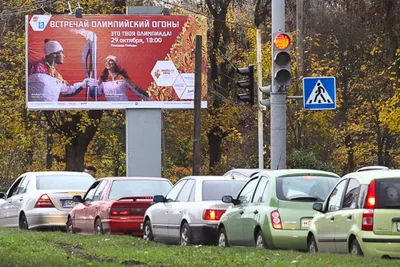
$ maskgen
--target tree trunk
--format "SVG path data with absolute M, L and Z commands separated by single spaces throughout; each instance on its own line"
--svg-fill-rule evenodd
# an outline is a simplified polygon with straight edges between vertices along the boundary
M 72 123 L 73 127 L 74 128 L 70 127 L 72 135 L 72 139 L 70 143 L 65 146 L 66 151 L 66 170 L 73 171 L 84 171 L 84 157 L 87 150 L 88 146 L 92 140 L 97 130 L 97 126 L 102 116 L 103 112 L 102 110 L 92 110 L 87 113 L 92 123 L 86 127 L 85 132 L 80 132 L 78 128 L 81 118 L 81 114 L 77 114 L 73 116 Z

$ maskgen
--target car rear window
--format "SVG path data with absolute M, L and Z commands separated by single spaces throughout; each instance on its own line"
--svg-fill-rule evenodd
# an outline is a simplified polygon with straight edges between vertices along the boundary
M 47 175 L 43 176 L 37 176 L 36 185 L 37 190 L 82 190 L 86 191 L 92 184 L 94 180 L 91 176 L 85 175 L 78 175 L 74 176 L 68 175 Z
M 386 179 L 377 179 L 375 180 L 376 186 L 376 204 L 375 208 L 396 208 L 396 209 L 400 208 L 400 178 L 390 178 Z
M 276 191 L 278 199 L 282 200 L 299 201 L 308 201 L 312 202 L 319 201 L 324 201 L 338 180 L 338 178 L 326 176 L 301 175 L 303 176 L 297 176 L 281 177 L 277 178 L 277 186 Z
M 117 180 L 113 181 L 109 194 L 108 198 L 112 200 L 118 199 L 123 197 L 132 196 L 146 196 L 163 195 L 165 196 L 172 186 L 170 182 L 165 180 L 141 180 L 138 179 L 134 180 Z
M 203 181 L 202 186 L 202 199 L 203 201 L 214 200 L 221 200 L 223 196 L 228 195 L 235 197 L 237 196 L 239 192 L 246 182 L 245 180 L 206 180 L 208 181 Z

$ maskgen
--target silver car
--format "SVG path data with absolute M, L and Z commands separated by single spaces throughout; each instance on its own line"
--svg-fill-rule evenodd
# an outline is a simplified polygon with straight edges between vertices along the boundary
M 236 196 L 248 179 L 241 177 L 236 178 L 228 176 L 190 176 L 180 179 L 168 193 L 164 196 L 158 195 L 154 197 L 154 202 L 158 202 L 147 209 L 144 217 L 143 232 L 143 238 L 146 240 L 156 240 L 168 243 L 178 243 L 184 246 L 194 244 L 216 244 L 218 223 L 222 215 L 228 208 L 231 204 L 222 203 L 222 197 L 225 195 L 232 195 Z
M 77 203 L 71 200 L 74 195 L 83 195 L 94 181 L 94 179 L 91 175 L 81 172 L 49 171 L 47 172 L 29 172 L 22 175 L 13 183 L 6 193 L 0 193 L 0 227 L 7 227 L 25 229 L 58 228 L 65 229 L 65 225 L 68 213 Z

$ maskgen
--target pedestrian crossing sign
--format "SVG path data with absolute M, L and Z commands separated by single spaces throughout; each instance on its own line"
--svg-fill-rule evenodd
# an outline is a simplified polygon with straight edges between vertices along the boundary
M 336 84 L 335 77 L 304 77 L 303 80 L 303 98 L 304 108 L 308 110 L 323 110 L 336 109 Z

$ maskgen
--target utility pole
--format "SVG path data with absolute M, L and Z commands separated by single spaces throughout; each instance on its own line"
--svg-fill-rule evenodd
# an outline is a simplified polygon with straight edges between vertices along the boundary
M 274 77 L 272 77 L 272 87 L 270 99 L 271 113 L 271 162 L 271 169 L 286 169 L 286 90 L 284 85 L 276 85 Z M 272 0 L 272 33 L 285 33 L 285 0 Z M 274 73 L 274 63 L 272 63 L 272 73 Z M 274 62 L 274 58 L 272 58 L 272 62 Z
M 261 30 L 257 29 L 256 35 L 257 49 L 257 96 L 258 102 L 257 100 L 258 114 L 258 153 L 259 165 L 259 169 L 263 169 L 264 167 L 263 148 L 264 144 L 263 139 L 263 109 L 265 109 L 265 107 L 261 105 L 262 97 L 262 91 L 261 93 L 260 89 L 262 86 L 262 63 L 261 65 L 262 58 L 261 35 Z
M 200 164 L 201 160 L 200 153 L 201 153 L 200 148 L 200 137 L 201 133 L 200 129 L 201 107 L 201 91 L 202 81 L 201 83 L 202 75 L 202 36 L 197 34 L 196 39 L 196 45 L 195 50 L 196 48 L 195 59 L 195 88 L 194 111 L 194 131 L 193 154 L 193 164 L 192 175 L 200 175 Z

